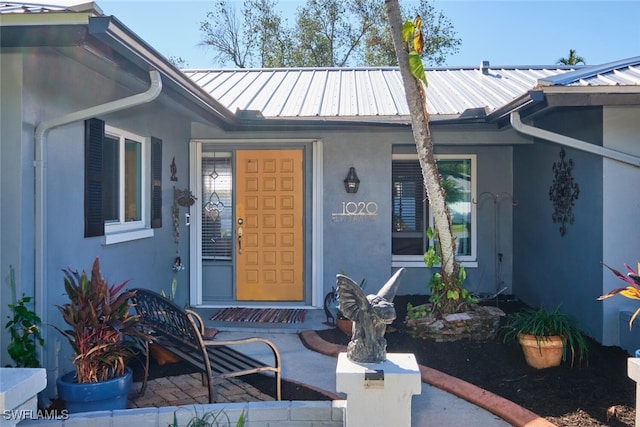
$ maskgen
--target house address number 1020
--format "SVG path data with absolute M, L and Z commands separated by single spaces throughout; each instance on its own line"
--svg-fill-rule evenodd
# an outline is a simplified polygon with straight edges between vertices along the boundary
M 373 202 L 342 202 L 342 210 L 341 215 L 377 215 L 378 207 L 377 203 Z
M 378 206 L 376 202 L 354 202 L 351 201 L 347 202 L 342 202 L 342 211 L 340 212 L 332 213 L 332 220 L 335 222 L 371 220 L 377 216 Z

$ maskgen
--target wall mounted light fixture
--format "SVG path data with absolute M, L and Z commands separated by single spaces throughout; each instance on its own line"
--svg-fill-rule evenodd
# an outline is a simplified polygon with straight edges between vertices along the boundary
M 360 181 L 356 173 L 355 167 L 350 167 L 347 177 L 344 179 L 344 183 L 345 189 L 347 193 L 357 193 L 359 187 Z

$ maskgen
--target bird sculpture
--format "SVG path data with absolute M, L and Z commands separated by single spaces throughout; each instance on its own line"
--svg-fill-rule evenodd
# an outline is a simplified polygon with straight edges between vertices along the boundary
M 354 322 L 351 340 L 347 348 L 347 359 L 357 363 L 380 363 L 386 360 L 386 340 L 384 336 L 387 324 L 391 324 L 396 317 L 395 308 L 393 302 L 401 278 L 404 273 L 404 268 L 401 268 L 384 284 L 377 294 L 366 296 L 358 284 L 350 278 L 341 274 L 337 274 L 337 297 L 340 309 L 343 315 Z

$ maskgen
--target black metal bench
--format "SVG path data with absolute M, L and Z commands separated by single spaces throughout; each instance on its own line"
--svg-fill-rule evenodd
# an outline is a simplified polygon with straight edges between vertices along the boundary
M 208 385 L 209 403 L 215 403 L 215 394 L 214 379 L 223 379 L 256 373 L 273 372 L 276 383 L 276 398 L 281 401 L 281 366 L 280 355 L 275 345 L 266 339 L 255 337 L 245 339 L 224 341 L 204 339 L 204 323 L 198 314 L 190 310 L 184 310 L 168 299 L 150 290 L 140 288 L 131 290 L 136 292 L 132 301 L 145 329 L 151 336 L 151 342 L 161 347 L 200 371 L 203 377 L 203 385 Z M 274 364 L 270 365 L 237 351 L 230 346 L 261 342 L 267 345 L 272 352 L 275 360 Z M 147 385 L 149 362 L 149 352 L 147 346 L 145 374 L 140 393 L 144 394 Z

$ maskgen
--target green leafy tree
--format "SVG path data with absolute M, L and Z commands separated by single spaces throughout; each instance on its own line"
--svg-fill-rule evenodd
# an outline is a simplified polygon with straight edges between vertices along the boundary
M 461 39 L 457 38 L 453 23 L 442 11 L 436 9 L 434 5 L 428 0 L 420 0 L 418 6 L 411 9 L 400 6 L 402 16 L 413 16 L 420 15 L 422 19 L 424 46 L 420 56 L 423 61 L 429 65 L 439 66 L 444 64 L 448 56 L 458 52 L 461 44 Z M 389 25 L 386 24 L 386 15 L 384 18 L 385 24 L 382 29 L 376 27 L 369 32 L 366 39 L 365 64 L 373 66 L 381 66 L 398 65 Z
M 364 42 L 368 33 L 372 31 L 379 31 L 384 23 L 383 6 L 378 0 L 307 0 L 306 4 L 298 13 L 296 34 L 298 35 L 296 53 L 302 66 L 320 66 L 343 67 L 351 62 L 362 63 Z
M 243 9 L 244 23 L 243 28 L 245 28 L 250 36 L 244 39 L 246 43 L 255 43 L 255 47 L 249 47 L 251 54 L 257 56 L 260 66 L 268 68 L 283 67 L 289 66 L 291 62 L 291 56 L 294 48 L 293 43 L 293 38 L 290 29 L 286 28 L 286 23 L 281 16 L 275 9 L 277 3 L 276 0 L 246 0 Z M 254 49 L 258 51 L 255 54 Z
M 293 27 L 289 27 L 276 8 L 278 0 L 243 0 L 242 23 L 232 3 L 226 0 L 215 2 L 214 10 L 207 14 L 207 20 L 201 23 L 202 39 L 200 44 L 211 47 L 214 52 L 214 60 L 222 64 L 231 63 L 238 67 L 289 67 L 294 66 L 327 67 L 358 66 L 364 65 L 377 66 L 398 65 L 383 4 L 378 0 L 307 0 L 297 11 Z M 455 35 L 452 24 L 442 13 L 435 10 L 428 0 L 421 0 L 418 7 L 427 18 L 424 23 L 427 35 L 423 58 L 429 64 L 442 65 L 449 54 L 456 53 L 461 42 Z
M 557 63 L 560 64 L 567 65 L 571 65 L 586 64 L 586 62 L 584 58 L 576 55 L 576 50 L 570 48 L 568 57 L 558 59 Z

